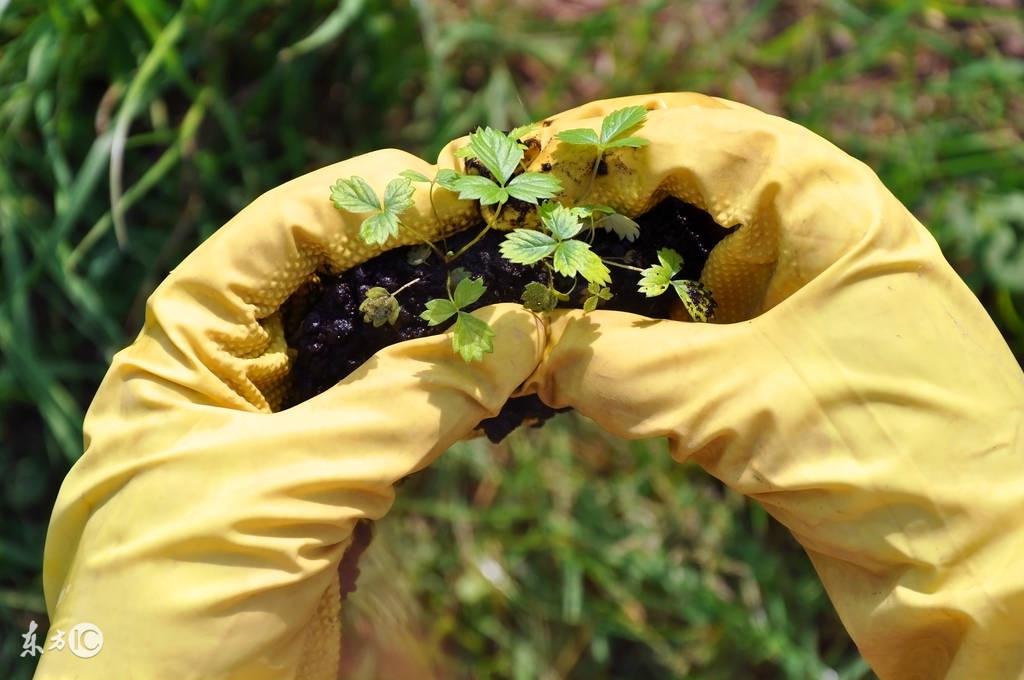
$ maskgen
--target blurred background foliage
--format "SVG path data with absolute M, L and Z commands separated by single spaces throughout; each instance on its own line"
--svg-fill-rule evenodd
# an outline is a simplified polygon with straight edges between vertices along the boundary
M 0 0 L 0 488 L 0 677 L 28 678 L 34 663 L 18 656 L 30 619 L 47 629 L 39 574 L 46 523 L 60 480 L 81 451 L 81 417 L 112 355 L 139 331 L 146 297 L 177 261 L 258 194 L 306 171 L 371 149 L 397 146 L 430 159 L 446 141 L 482 123 L 505 128 L 604 96 L 691 89 L 736 99 L 805 124 L 869 164 L 934 233 L 950 260 L 987 307 L 1019 357 L 1024 350 L 1024 17 L 1018 2 L 937 0 L 708 0 L 698 1 L 501 0 Z M 728 492 L 698 469 L 671 461 L 664 442 L 615 442 L 581 418 L 565 415 L 540 430 L 517 433 L 503 444 L 465 443 L 407 482 L 366 557 L 359 590 L 346 606 L 347 671 L 354 677 L 637 678 L 871 678 L 846 636 L 799 546 L 757 506 Z

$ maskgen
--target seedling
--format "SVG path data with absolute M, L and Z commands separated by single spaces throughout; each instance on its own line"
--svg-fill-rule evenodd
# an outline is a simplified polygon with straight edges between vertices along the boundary
M 382 287 L 371 287 L 367 292 L 364 300 L 359 307 L 359 311 L 363 313 L 365 322 L 370 323 L 375 327 L 382 327 L 385 323 L 395 325 L 401 311 L 401 307 L 397 299 L 397 295 L 420 280 L 418 278 L 403 285 L 393 293 Z
M 521 300 L 525 308 L 535 312 L 545 312 L 553 310 L 559 302 L 570 300 L 569 295 L 560 292 L 556 290 L 551 286 L 536 282 L 530 282 L 524 287 L 524 291 L 521 297 Z
M 560 182 L 550 175 L 536 172 L 526 172 L 513 176 L 517 169 L 521 169 L 524 149 L 516 140 L 491 128 L 482 128 L 471 134 L 463 157 L 478 159 L 494 179 L 478 175 L 462 174 L 453 179 L 451 184 L 458 193 L 460 199 L 478 200 L 481 206 L 497 205 L 484 229 L 450 259 L 455 259 L 477 243 L 496 223 L 503 207 L 511 197 L 527 203 L 537 204 L 538 200 L 552 197 L 562 189 Z
M 486 322 L 475 317 L 463 310 L 475 303 L 487 290 L 481 278 L 473 278 L 467 277 L 458 282 L 453 293 L 451 289 L 451 277 L 448 283 L 449 298 L 445 299 L 434 299 L 427 302 L 425 311 L 419 316 L 431 326 L 436 326 L 449 320 L 452 316 L 456 317 L 452 338 L 453 349 L 459 353 L 466 362 L 481 360 L 485 354 L 493 351 L 493 342 L 494 332 Z
M 556 136 L 561 142 L 574 145 L 594 147 L 596 155 L 589 180 L 579 200 L 589 194 L 606 151 L 610 149 L 627 147 L 636 148 L 647 145 L 649 140 L 631 135 L 646 121 L 647 111 L 643 106 L 632 106 L 614 111 L 603 119 L 600 132 L 585 128 L 572 129 L 559 132 Z
M 607 287 L 591 281 L 588 285 L 588 291 L 589 295 L 585 301 L 583 306 L 584 312 L 590 312 L 595 310 L 601 301 L 607 301 L 612 298 L 612 294 Z
M 679 280 L 672 278 L 682 270 L 683 257 L 673 249 L 664 248 L 657 252 L 659 263 L 642 270 L 639 285 L 639 290 L 649 297 L 662 295 L 670 287 L 676 292 L 693 320 L 705 322 L 711 318 L 716 305 L 708 289 L 701 282 L 689 280 Z
M 360 238 L 369 245 L 382 245 L 391 238 L 398 235 L 400 227 L 411 231 L 432 248 L 437 249 L 427 238 L 402 222 L 399 215 L 413 206 L 412 198 L 414 190 L 408 177 L 397 178 L 388 182 L 383 200 L 379 199 L 371 186 L 362 177 L 354 176 L 347 179 L 338 179 L 331 189 L 331 199 L 337 209 L 357 213 L 373 213 L 370 217 L 364 219 L 360 228 Z
M 503 258 L 517 264 L 528 265 L 542 262 L 548 271 L 548 295 L 541 298 L 536 290 L 528 295 L 533 306 L 547 307 L 552 299 L 568 296 L 555 290 L 554 273 L 574 279 L 578 274 L 599 290 L 604 290 L 611 280 L 609 269 L 597 254 L 593 252 L 589 243 L 574 238 L 584 228 L 580 217 L 587 212 L 576 208 L 567 208 L 557 203 L 547 202 L 539 210 L 543 230 L 517 229 L 510 232 L 500 247 Z M 597 300 L 602 298 L 598 294 L 590 308 L 596 308 Z
M 492 350 L 493 330 L 484 322 L 468 313 L 487 291 L 484 279 L 450 267 L 474 248 L 496 226 L 503 207 L 512 199 L 536 206 L 539 228 L 513 228 L 499 244 L 500 258 L 537 276 L 524 285 L 520 299 L 526 308 L 544 313 L 567 301 L 581 279 L 587 287 L 579 303 L 586 314 L 612 299 L 612 268 L 638 273 L 637 291 L 648 297 L 659 296 L 672 287 L 694 320 L 708 321 L 716 307 L 709 290 L 700 282 L 679 277 L 684 260 L 678 252 L 666 247 L 658 251 L 658 263 L 644 268 L 628 264 L 629 258 L 603 257 L 592 248 L 598 228 L 614 234 L 624 243 L 633 243 L 641 233 L 638 223 L 609 205 L 585 205 L 605 152 L 618 148 L 640 148 L 649 142 L 636 134 L 647 120 L 646 108 L 635 105 L 614 111 L 602 120 L 600 132 L 584 128 L 561 131 L 556 137 L 563 144 L 592 147 L 595 157 L 589 180 L 582 193 L 570 202 L 563 202 L 561 183 L 551 173 L 529 171 L 523 161 L 527 145 L 521 140 L 537 126 L 524 126 L 505 133 L 484 126 L 470 134 L 467 145 L 455 153 L 466 161 L 464 172 L 442 168 L 432 178 L 410 168 L 389 182 L 381 199 L 362 177 L 341 178 L 332 186 L 331 197 L 337 209 L 359 214 L 369 213 L 360 226 L 359 236 L 368 245 L 384 245 L 404 230 L 421 242 L 407 253 L 408 264 L 422 266 L 433 253 L 448 272 L 445 281 L 447 296 L 428 300 L 419 316 L 432 328 L 453 320 L 452 347 L 467 361 L 476 361 Z M 435 191 L 447 191 L 480 204 L 484 223 L 481 230 L 453 253 L 442 240 L 440 246 L 409 226 L 401 217 L 413 206 L 414 184 L 426 184 L 432 212 L 440 220 L 434 202 Z M 365 322 L 377 327 L 399 322 L 401 307 L 396 296 L 419 278 L 391 292 L 380 286 L 369 288 L 359 308 Z

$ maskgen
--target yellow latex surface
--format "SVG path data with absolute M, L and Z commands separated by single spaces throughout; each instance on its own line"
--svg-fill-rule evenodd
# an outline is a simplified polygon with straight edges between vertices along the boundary
M 668 192 L 708 210 L 721 225 L 742 225 L 714 249 L 702 277 L 720 303 L 719 325 L 659 321 L 617 312 L 553 313 L 547 352 L 530 384 L 550 406 L 573 406 L 612 433 L 628 438 L 667 436 L 676 459 L 695 461 L 730 487 L 761 502 L 802 543 L 861 653 L 883 680 L 951 679 L 998 680 L 1024 677 L 1024 385 L 1020 368 L 981 305 L 947 264 L 930 234 L 883 186 L 868 167 L 801 127 L 738 104 L 692 95 L 659 95 L 598 102 L 556 117 L 549 130 L 598 125 L 600 116 L 624 105 L 643 103 L 654 109 L 640 134 L 652 144 L 621 159 L 630 184 L 620 184 L 612 160 L 592 199 L 642 209 Z
M 319 266 L 346 269 L 378 253 L 355 238 L 361 216 L 338 213 L 326 198 L 336 178 L 360 174 L 378 191 L 407 167 L 432 176 L 435 167 L 398 150 L 375 152 L 309 174 L 261 196 L 184 261 L 153 294 L 140 337 L 117 355 L 86 416 L 86 453 L 70 472 L 58 497 L 47 540 L 43 581 L 53 629 L 89 620 L 105 633 L 103 651 L 91 660 L 47 651 L 37 678 L 334 678 L 338 652 L 337 564 L 358 518 L 380 518 L 391 505 L 395 481 L 424 466 L 501 406 L 510 394 L 536 391 L 552 406 L 571 405 L 622 437 L 668 436 L 676 458 L 696 461 L 737 490 L 756 498 L 804 544 L 854 641 L 882 678 L 1017 678 L 1024 668 L 1024 538 L 1024 455 L 1018 434 L 1024 391 L 1021 371 L 985 312 L 944 261 L 933 239 L 865 166 L 798 126 L 730 102 L 687 93 L 598 101 L 549 119 L 530 169 L 552 162 L 570 198 L 585 187 L 593 157 L 552 140 L 558 129 L 600 125 L 600 116 L 624 105 L 647 105 L 649 147 L 611 151 L 588 199 L 636 215 L 670 193 L 706 209 L 723 225 L 741 225 L 714 250 L 702 277 L 721 304 L 717 324 L 701 325 L 608 312 L 551 314 L 547 335 L 536 316 L 504 304 L 478 312 L 496 324 L 495 354 L 468 366 L 452 353 L 446 336 L 390 346 L 331 391 L 278 413 L 289 365 L 278 316 L 279 305 Z M 473 204 L 437 192 L 438 224 L 422 190 L 406 221 L 432 235 L 465 227 L 475 219 Z M 437 165 L 454 168 L 458 139 L 443 150 Z
M 84 421 L 86 451 L 65 479 L 53 512 L 44 555 L 44 588 L 53 631 L 89 621 L 104 634 L 99 655 L 81 659 L 67 649 L 44 652 L 36 674 L 37 679 L 254 680 L 335 680 L 340 646 L 338 564 L 359 518 L 380 519 L 393 503 L 393 483 L 426 465 L 499 409 L 538 364 L 545 328 L 537 317 L 515 304 L 495 305 L 476 312 L 495 327 L 494 353 L 470 365 L 453 353 L 448 335 L 403 342 L 381 351 L 335 388 L 297 406 L 277 413 L 289 364 L 277 309 L 318 266 L 346 269 L 378 253 L 356 238 L 362 216 L 341 214 L 328 201 L 330 185 L 339 177 L 362 175 L 382 194 L 386 182 L 408 167 L 432 174 L 435 168 L 405 153 L 389 150 L 358 157 L 303 176 L 261 196 L 187 258 L 150 297 L 144 328 L 133 344 L 116 355 Z M 437 207 L 448 227 L 469 224 L 473 204 L 438 195 Z M 438 233 L 425 192 L 417 192 L 413 225 L 432 234 Z

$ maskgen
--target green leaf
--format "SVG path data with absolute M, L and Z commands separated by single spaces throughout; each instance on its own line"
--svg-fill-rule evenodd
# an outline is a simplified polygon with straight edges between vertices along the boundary
M 644 123 L 647 116 L 647 109 L 642 106 L 631 106 L 614 111 L 606 116 L 602 121 L 600 142 L 607 147 L 610 142 L 626 136 Z
M 562 204 L 555 201 L 544 201 L 539 207 L 537 211 L 538 217 L 543 221 L 545 217 L 549 217 L 554 210 Z
M 484 321 L 465 312 L 458 312 L 458 316 L 454 326 L 452 339 L 453 347 L 467 362 L 481 360 L 485 354 L 493 351 L 493 338 L 495 334 L 492 328 Z
M 364 220 L 360 228 L 360 238 L 369 245 L 382 244 L 386 243 L 388 239 L 398 234 L 399 228 L 399 220 L 396 214 L 390 211 L 385 211 L 372 216 Z
M 658 265 L 654 265 L 644 270 L 638 283 L 638 288 L 639 292 L 643 293 L 648 297 L 654 297 L 662 294 L 667 290 L 670 280 L 670 274 L 662 267 Z
M 513 141 L 517 141 L 539 128 L 539 124 L 535 122 L 516 127 L 507 134 L 508 138 Z
M 597 254 L 592 251 L 586 242 L 575 240 L 560 242 L 553 253 L 552 264 L 557 272 L 565 276 L 573 277 L 579 274 L 589 281 L 604 284 L 610 283 L 610 271 Z
M 550 236 L 540 231 L 528 229 L 516 229 L 507 234 L 500 247 L 501 254 L 506 260 L 518 264 L 528 265 L 539 261 L 554 252 L 557 242 Z
M 585 313 L 593 312 L 598 306 L 601 301 L 606 301 L 612 299 L 612 294 L 608 288 L 592 281 L 588 286 L 589 297 L 585 300 L 583 309 Z
M 456 186 L 456 180 L 463 175 L 462 174 L 451 169 L 446 168 L 438 169 L 435 180 L 438 185 L 447 190 L 454 192 L 458 192 L 458 188 Z
M 412 197 L 414 192 L 411 181 L 407 178 L 396 178 L 388 183 L 385 189 L 383 201 L 385 210 L 399 215 L 413 205 Z
M 361 177 L 356 176 L 346 179 L 338 179 L 331 188 L 331 199 L 337 209 L 357 213 L 380 211 L 382 207 L 380 202 L 372 187 Z
M 590 294 L 602 300 L 609 300 L 613 297 L 609 288 L 601 284 L 593 282 L 590 282 L 587 289 Z
M 393 325 L 398 319 L 401 308 L 397 300 L 387 289 L 380 287 L 372 287 L 367 292 L 364 300 L 360 305 L 358 310 L 364 314 L 364 321 L 378 328 L 386 323 Z
M 690 280 L 673 281 L 672 285 L 692 319 L 699 322 L 707 322 L 713 318 L 717 303 L 712 296 L 711 291 L 701 282 Z
M 632 242 L 639 236 L 640 231 L 639 226 L 635 221 L 624 215 L 616 213 L 601 218 L 595 225 L 614 233 L 622 239 Z
M 492 174 L 502 187 L 506 184 L 518 165 L 523 156 L 523 151 L 515 142 L 493 128 L 487 127 L 470 134 L 470 146 L 474 154 Z
M 462 280 L 471 276 L 470 272 L 463 267 L 456 267 L 449 272 L 448 279 L 448 289 L 450 293 L 452 285 L 457 286 Z
M 412 266 L 417 266 L 428 260 L 433 251 L 429 245 L 423 244 L 410 247 L 405 260 Z
M 460 280 L 454 292 L 453 298 L 455 306 L 460 310 L 464 309 L 478 300 L 486 291 L 486 287 L 481 276 L 475 279 L 467 277 Z
M 580 232 L 583 226 L 578 215 L 568 208 L 556 203 L 546 203 L 539 212 L 543 224 L 556 239 L 560 241 L 570 239 Z
M 571 129 L 558 132 L 555 138 L 564 143 L 576 145 L 586 145 L 599 146 L 601 142 L 596 132 L 589 129 Z
M 513 178 L 506 188 L 510 196 L 529 203 L 536 204 L 539 199 L 551 198 L 563 188 L 558 179 L 546 174 L 534 172 L 525 172 Z
M 413 182 L 418 182 L 429 183 L 432 181 L 427 176 L 415 170 L 408 169 L 399 173 L 399 175 Z
M 683 263 L 683 258 L 676 250 L 669 248 L 658 249 L 657 256 L 661 265 L 669 269 L 670 275 L 674 275 L 682 269 Z
M 552 310 L 557 306 L 558 298 L 554 291 L 547 286 L 535 281 L 527 284 L 521 297 L 524 307 L 535 312 L 543 312 Z
M 470 175 L 461 175 L 454 183 L 460 199 L 480 200 L 481 205 L 487 205 L 506 202 L 510 194 L 504 189 L 500 187 L 493 181 L 486 177 Z
M 649 140 L 643 138 L 632 136 L 630 136 L 611 141 L 605 145 L 605 149 L 609 149 L 623 147 L 627 147 L 638 148 L 649 144 Z
M 425 306 L 425 311 L 420 314 L 420 318 L 428 322 L 428 326 L 435 326 L 444 322 L 457 313 L 458 310 L 453 302 L 447 299 L 440 298 L 428 301 Z
M 673 276 L 680 271 L 683 263 L 683 258 L 676 250 L 664 248 L 658 251 L 659 264 L 653 265 L 643 271 L 638 285 L 640 291 L 648 297 L 655 297 L 665 292 L 670 284 Z

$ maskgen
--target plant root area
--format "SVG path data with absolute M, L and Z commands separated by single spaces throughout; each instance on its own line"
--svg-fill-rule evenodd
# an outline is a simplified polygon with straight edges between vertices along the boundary
M 341 274 L 319 273 L 285 303 L 283 314 L 287 342 L 295 351 L 291 389 L 284 406 L 292 406 L 327 390 L 385 347 L 395 343 L 444 332 L 455 320 L 431 328 L 419 316 L 428 300 L 447 297 L 448 269 L 463 268 L 471 277 L 482 277 L 488 290 L 468 311 L 499 302 L 520 303 L 525 284 L 535 281 L 547 283 L 548 271 L 541 265 L 514 265 L 501 257 L 499 247 L 505 232 L 492 231 L 448 266 L 424 246 L 406 246 L 393 249 Z M 613 262 L 644 268 L 656 263 L 659 248 L 673 248 L 685 258 L 679 278 L 698 280 L 710 251 L 730 230 L 717 225 L 708 213 L 674 198 L 667 198 L 636 220 L 640 227 L 639 236 L 631 243 L 604 229 L 595 230 L 591 247 L 598 255 Z M 654 318 L 668 318 L 679 301 L 671 292 L 650 299 L 637 290 L 638 272 L 612 267 L 611 300 L 603 301 L 599 308 L 633 313 Z M 533 396 L 510 399 L 496 416 L 483 420 L 479 427 L 491 441 L 498 442 L 523 423 L 537 427 L 557 412 Z M 412 281 L 417 281 L 396 295 L 402 309 L 395 324 L 376 327 L 365 321 L 359 307 L 371 287 L 383 287 L 392 293 Z M 437 243 L 444 250 L 456 252 L 480 231 L 470 228 Z M 581 308 L 588 294 L 585 285 L 577 285 L 558 307 Z M 568 292 L 571 280 L 555 275 L 557 290 Z

